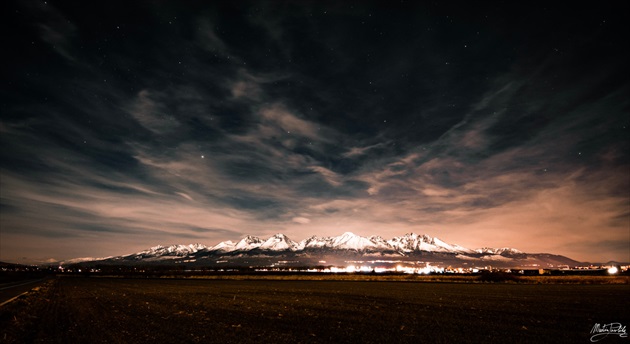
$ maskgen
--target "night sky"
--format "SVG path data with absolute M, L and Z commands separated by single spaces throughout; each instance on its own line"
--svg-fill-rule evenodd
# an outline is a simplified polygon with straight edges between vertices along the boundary
M 379 235 L 387 239 L 411 232 L 430 235 L 468 248 L 510 246 L 526 252 L 551 252 L 584 261 L 630 260 L 630 89 L 628 12 L 620 2 L 571 3 L 525 2 L 330 2 L 2 1 L 3 51 L 0 126 L 0 261 L 38 262 L 88 256 L 99 257 L 136 252 L 158 244 L 213 244 L 250 234 L 265 238 L 280 231 L 296 241 L 312 236 L 339 235 L 347 231 L 366 236 Z

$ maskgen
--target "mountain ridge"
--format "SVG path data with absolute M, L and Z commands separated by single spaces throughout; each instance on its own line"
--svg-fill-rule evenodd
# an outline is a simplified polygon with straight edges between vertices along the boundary
M 166 264 L 170 263 L 203 264 L 211 265 L 226 262 L 238 265 L 257 263 L 262 264 L 270 263 L 280 257 L 302 264 L 311 264 L 331 260 L 335 262 L 347 259 L 362 259 L 368 257 L 395 260 L 438 262 L 443 264 L 466 265 L 476 263 L 491 263 L 495 265 L 536 266 L 555 266 L 561 264 L 573 264 L 578 262 L 563 256 L 546 253 L 525 253 L 519 250 L 507 247 L 470 249 L 454 244 L 447 243 L 438 238 L 423 234 L 410 233 L 387 240 L 379 236 L 364 237 L 350 232 L 346 232 L 338 236 L 312 236 L 298 242 L 294 241 L 284 234 L 280 233 L 275 234 L 266 239 L 262 239 L 256 236 L 247 235 L 235 242 L 231 240 L 223 241 L 211 246 L 201 244 L 154 246 L 146 250 L 126 255 L 101 258 L 77 258 L 59 262 L 63 264 L 84 263 L 130 264 L 149 263 Z

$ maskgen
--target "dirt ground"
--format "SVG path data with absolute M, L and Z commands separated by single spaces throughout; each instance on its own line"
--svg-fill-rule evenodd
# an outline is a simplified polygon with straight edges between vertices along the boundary
M 218 343 L 382 343 L 527 342 L 531 343 L 588 342 L 594 325 L 616 322 L 629 326 L 630 286 L 626 285 L 425 283 L 400 282 L 344 281 L 212 280 L 88 278 L 56 278 L 28 294 L 0 309 L 0 343 L 144 343 L 149 342 Z M 627 338 L 608 336 L 601 343 L 627 342 Z

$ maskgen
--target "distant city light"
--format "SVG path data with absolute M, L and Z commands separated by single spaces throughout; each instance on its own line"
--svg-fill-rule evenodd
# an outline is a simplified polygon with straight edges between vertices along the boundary
M 609 274 L 616 274 L 618 272 L 618 268 L 614 266 L 611 267 L 607 269 L 609 270 L 607 270 Z

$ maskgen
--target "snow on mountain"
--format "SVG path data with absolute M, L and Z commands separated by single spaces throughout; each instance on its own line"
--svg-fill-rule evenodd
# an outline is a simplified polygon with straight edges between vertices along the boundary
M 208 249 L 209 251 L 228 252 L 234 251 L 236 248 L 236 243 L 235 243 L 230 240 L 222 242 Z
M 389 245 L 403 252 L 410 252 L 418 250 L 422 240 L 421 236 L 419 236 L 413 233 L 408 233 L 401 237 L 395 237 L 386 242 L 389 244 Z
M 493 248 L 483 247 L 485 248 L 481 248 L 474 250 L 474 252 L 483 254 L 498 255 L 506 255 L 523 254 L 523 252 L 515 249 L 506 247 L 500 248 Z
M 371 236 L 367 239 L 374 244 L 374 248 L 377 249 L 389 250 L 393 249 L 387 242 L 387 241 L 380 236 Z
M 240 240 L 235 246 L 235 250 L 238 251 L 249 251 L 255 248 L 257 248 L 263 244 L 263 242 L 260 238 L 253 236 L 247 235 L 247 236 Z
M 401 237 L 396 237 L 386 242 L 390 245 L 402 252 L 413 252 L 417 251 L 436 252 L 465 253 L 472 253 L 475 251 L 456 245 L 448 244 L 437 238 L 433 238 L 427 235 L 419 235 L 412 233 L 408 233 Z
M 330 243 L 330 247 L 338 249 L 347 249 L 351 250 L 362 251 L 371 248 L 376 247 L 375 243 L 364 237 L 356 235 L 350 232 L 347 232 L 337 237 L 332 237 Z
M 511 258 L 496 254 L 497 255 L 490 254 L 489 255 L 485 255 L 480 258 L 481 260 L 494 261 L 507 261 L 511 260 Z
M 437 247 L 439 247 L 445 250 L 450 252 L 467 253 L 473 253 L 474 251 L 470 249 L 454 244 L 448 244 L 437 238 L 432 238 L 432 239 L 431 243 Z
M 94 257 L 87 257 L 70 259 L 62 261 L 59 262 L 60 265 L 76 264 L 84 262 L 92 262 L 106 260 L 114 257 L 111 256 L 109 257 L 96 258 Z
M 293 241 L 283 234 L 276 234 L 271 237 L 262 243 L 258 248 L 263 250 L 278 251 L 283 251 L 287 250 L 292 251 L 296 251 L 298 248 L 298 243 Z
M 339 236 L 333 237 L 321 237 L 313 236 L 302 241 L 297 245 L 297 250 L 312 249 L 319 249 L 324 248 L 336 250 L 370 251 L 381 250 L 393 250 L 381 236 L 372 236 L 368 238 L 360 236 L 350 232 L 346 232 Z
M 325 247 L 330 238 L 321 238 L 316 236 L 312 236 L 302 241 L 298 244 L 298 250 L 303 250 L 307 248 L 321 248 Z
M 221 242 L 212 247 L 208 247 L 200 244 L 188 245 L 156 246 L 149 249 L 129 256 L 151 256 L 155 257 L 162 256 L 185 256 L 203 250 L 222 253 L 237 252 L 247 252 L 256 249 L 264 251 L 302 251 L 306 249 L 317 249 L 348 250 L 360 252 L 395 251 L 402 254 L 422 251 L 427 252 L 466 254 L 501 255 L 521 254 L 523 252 L 510 248 L 484 248 L 473 250 L 457 245 L 449 244 L 437 238 L 413 233 L 408 233 L 403 236 L 386 240 L 379 236 L 364 237 L 350 232 L 346 232 L 339 236 L 329 237 L 321 237 L 313 236 L 303 240 L 299 243 L 292 240 L 285 235 L 280 233 L 274 235 L 264 240 L 258 237 L 249 235 L 237 242 L 227 241 Z
M 162 260 L 175 259 L 189 256 L 198 252 L 201 251 L 207 250 L 207 246 L 200 244 L 191 244 L 189 245 L 174 245 L 166 246 L 158 245 L 146 250 L 124 256 L 105 258 L 108 260 L 119 260 L 123 259 L 140 260 L 148 259 L 151 260 Z
M 125 256 L 102 258 L 83 258 L 66 261 L 73 263 L 104 260 L 119 261 L 123 260 L 139 261 L 143 260 L 156 261 L 191 258 L 195 259 L 200 256 L 254 254 L 269 252 L 275 252 L 279 254 L 291 253 L 317 255 L 319 251 L 350 251 L 358 253 L 369 253 L 394 254 L 407 256 L 423 252 L 453 254 L 462 259 L 477 259 L 485 257 L 489 260 L 511 259 L 515 255 L 524 253 L 511 248 L 483 248 L 472 250 L 459 246 L 447 243 L 437 238 L 412 233 L 386 240 L 379 236 L 365 237 L 347 232 L 339 236 L 323 237 L 312 236 L 299 242 L 295 242 L 280 232 L 264 240 L 258 237 L 249 235 L 236 242 L 230 240 L 221 242 L 211 247 L 200 244 L 185 245 L 155 246 L 147 250 Z
M 131 255 L 140 256 L 185 256 L 207 248 L 207 246 L 200 244 L 191 244 L 189 245 L 178 245 L 164 246 L 160 245 L 152 247 L 150 249 L 133 254 Z

